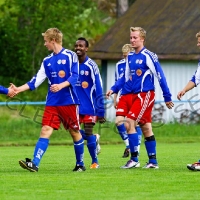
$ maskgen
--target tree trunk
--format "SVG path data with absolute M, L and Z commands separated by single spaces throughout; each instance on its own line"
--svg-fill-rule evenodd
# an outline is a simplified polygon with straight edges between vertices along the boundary
M 129 1 L 127 0 L 116 0 L 117 6 L 117 17 L 119 17 L 123 15 L 128 9 L 129 5 Z

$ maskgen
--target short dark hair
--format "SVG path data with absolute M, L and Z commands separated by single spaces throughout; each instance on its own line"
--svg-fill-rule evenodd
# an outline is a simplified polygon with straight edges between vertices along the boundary
M 89 42 L 85 39 L 87 38 L 81 37 L 79 37 L 78 40 L 82 40 L 85 41 L 86 47 L 89 47 Z

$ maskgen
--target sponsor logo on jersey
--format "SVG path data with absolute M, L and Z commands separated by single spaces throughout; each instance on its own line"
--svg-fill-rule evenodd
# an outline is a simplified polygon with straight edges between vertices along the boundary
M 74 85 L 78 86 L 81 86 L 81 82 L 79 81 L 76 81 L 78 82 Z
M 138 64 L 142 64 L 143 60 L 137 59 L 135 63 Z
M 61 64 L 62 61 L 59 59 L 57 62 L 57 64 Z
M 136 117 L 135 116 L 134 112 L 133 114 L 131 114 L 132 117 Z
M 51 72 L 51 76 L 53 77 L 57 77 L 57 72 Z
M 86 76 L 89 75 L 89 71 L 85 71 L 85 74 Z
M 63 65 L 66 64 L 66 60 L 63 60 L 61 61 Z
M 135 70 L 132 70 L 129 72 L 129 76 L 135 75 Z
M 142 75 L 142 70 L 141 69 L 137 69 L 136 72 L 137 75 L 140 76 Z
M 58 72 L 58 76 L 61 78 L 65 77 L 65 71 L 61 70 Z
M 81 70 L 80 73 L 82 75 L 84 75 L 84 70 Z
M 117 112 L 124 112 L 124 109 L 117 109 Z
M 89 84 L 87 83 L 89 82 L 84 81 L 83 83 L 82 81 L 82 86 L 83 88 L 87 88 Z

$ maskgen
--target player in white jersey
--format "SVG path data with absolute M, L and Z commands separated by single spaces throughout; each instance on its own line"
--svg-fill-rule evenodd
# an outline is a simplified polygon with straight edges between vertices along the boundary
M 42 128 L 40 133 L 40 137 L 35 147 L 33 156 L 33 160 L 26 158 L 26 160 L 20 160 L 19 163 L 21 167 L 28 170 L 32 172 L 37 172 L 39 167 L 40 162 L 49 145 L 49 139 L 52 134 L 54 129 L 56 130 L 60 128 L 60 125 L 62 122 L 66 130 L 68 129 L 72 137 L 74 144 L 74 149 L 76 157 L 76 165 L 73 171 L 85 171 L 85 168 L 83 160 L 84 150 L 84 141 L 79 131 L 80 128 L 78 114 L 78 107 L 79 101 L 76 92 L 75 84 L 77 83 L 79 70 L 79 66 L 78 59 L 76 53 L 70 50 L 66 49 L 62 47 L 62 42 L 63 34 L 59 29 L 55 28 L 51 28 L 41 35 L 44 37 L 44 46 L 50 51 L 54 51 L 50 55 L 45 58 L 44 59 L 38 72 L 30 81 L 23 85 L 19 87 L 13 86 L 16 92 L 19 93 L 28 90 L 33 90 L 37 88 L 47 77 L 48 81 L 48 93 L 46 99 L 46 103 L 44 112 L 42 120 Z
M 182 96 L 184 96 L 184 94 L 195 87 L 200 84 L 200 61 L 199 59 L 198 66 L 198 67 L 191 79 L 186 85 L 177 95 L 178 100 L 181 100 Z M 188 164 L 187 167 L 189 170 L 196 171 L 200 171 L 200 158 L 199 161 L 195 162 L 192 164 Z M 199 31 L 196 35 L 197 41 L 197 47 L 199 47 L 200 49 L 200 33 Z
M 118 130 L 119 134 L 124 142 L 126 147 L 125 149 L 122 157 L 124 158 L 129 157 L 130 150 L 128 137 L 127 130 L 129 127 L 124 118 L 125 116 L 118 115 L 117 117 L 116 115 L 116 121 L 115 119 L 116 126 Z M 122 51 L 124 59 L 123 59 L 116 63 L 115 77 L 115 81 L 117 81 L 124 73 L 126 65 L 126 57 L 128 56 L 129 52 L 134 51 L 134 50 L 130 44 L 126 44 L 122 46 Z M 140 127 L 138 124 L 136 127 L 136 131 L 138 135 L 138 152 L 139 152 L 142 136 L 142 132 Z M 114 105 L 115 109 L 117 109 L 117 105 L 118 103 L 117 98 L 118 94 L 114 94 L 114 99 L 113 97 Z
M 87 140 L 87 144 L 88 150 L 92 159 L 92 162 L 90 168 L 93 169 L 99 168 L 98 157 L 97 159 L 97 154 L 100 149 L 99 142 L 99 134 L 93 134 L 93 128 L 97 120 L 101 123 L 105 122 L 104 114 L 105 116 L 103 92 L 102 82 L 98 67 L 98 65 L 91 59 L 87 56 L 87 52 L 89 45 L 88 41 L 85 38 L 81 37 L 76 40 L 75 46 L 75 51 L 78 57 L 79 61 L 79 77 L 78 81 L 76 85 L 77 93 L 80 101 L 79 110 L 79 114 L 80 124 L 83 124 L 84 127 L 81 133 L 84 139 Z
M 130 160 L 122 167 L 124 169 L 135 168 L 140 165 L 138 158 L 138 139 L 136 129 L 136 125 L 140 123 L 145 140 L 145 145 L 148 157 L 148 163 L 142 168 L 159 168 L 156 155 L 156 142 L 154 134 L 152 128 L 152 120 L 151 115 L 155 99 L 154 75 L 158 80 L 161 88 L 163 92 L 163 95 L 166 105 L 170 110 L 174 105 L 171 99 L 171 94 L 169 89 L 162 69 L 159 62 L 156 54 L 146 49 L 144 45 L 146 38 L 146 32 L 143 28 L 139 27 L 130 27 L 130 43 L 135 51 L 130 53 L 127 57 L 126 63 L 126 67 L 124 75 L 115 83 L 107 93 L 107 98 L 114 93 L 118 93 L 122 89 L 121 95 L 120 102 L 117 109 L 116 115 L 122 115 L 126 116 L 126 121 L 130 124 L 128 132 L 129 142 L 131 154 Z

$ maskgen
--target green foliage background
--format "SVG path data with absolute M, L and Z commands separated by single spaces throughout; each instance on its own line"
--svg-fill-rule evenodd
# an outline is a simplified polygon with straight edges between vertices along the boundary
M 44 42 L 41 34 L 51 27 L 57 27 L 63 32 L 64 36 L 63 45 L 65 48 L 72 49 L 77 38 L 81 36 L 86 37 L 92 45 L 108 28 L 114 22 L 114 18 L 110 18 L 108 13 L 100 11 L 97 7 L 97 1 L 85 0 L 78 0 L 74 1 L 68 0 L 5 0 L 0 2 L 0 53 L 0 84 L 3 85 L 8 86 L 10 82 L 14 82 L 16 85 L 23 84 L 30 79 L 37 72 L 44 57 L 49 54 L 43 44 Z

